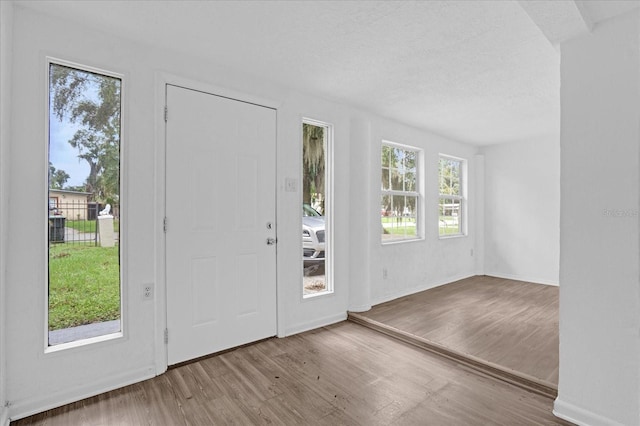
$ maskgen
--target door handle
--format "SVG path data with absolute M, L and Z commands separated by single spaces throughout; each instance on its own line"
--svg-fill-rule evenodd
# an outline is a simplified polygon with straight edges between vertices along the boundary
M 267 238 L 266 243 L 268 245 L 273 245 L 277 243 L 277 240 L 274 238 Z

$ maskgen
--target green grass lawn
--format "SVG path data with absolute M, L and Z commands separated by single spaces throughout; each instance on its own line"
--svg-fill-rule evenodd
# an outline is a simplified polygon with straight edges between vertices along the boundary
M 395 227 L 385 228 L 385 229 L 389 234 L 398 235 L 404 235 L 415 236 L 416 234 L 416 227 L 415 225 L 411 225 L 409 226 L 405 226 Z
M 386 234 L 414 236 L 416 235 L 416 226 L 414 218 L 398 217 L 381 217 L 381 222 Z M 458 226 L 450 216 L 440 216 L 439 231 L 439 235 L 452 235 L 461 234 Z M 448 221 L 448 226 L 444 224 Z
M 91 233 L 96 233 L 97 220 L 65 220 L 65 227 L 72 228 L 80 232 Z M 114 232 L 119 232 L 119 220 L 114 218 Z
M 93 323 L 120 319 L 120 295 L 119 262 L 118 247 L 105 248 L 75 243 L 77 244 L 59 244 L 51 245 L 49 251 L 49 331 Z
M 96 226 L 97 220 L 65 220 L 65 227 L 72 228 L 80 232 L 90 232 L 94 233 L 96 230 Z
M 439 235 L 449 235 L 460 234 L 459 226 L 457 222 L 457 218 L 454 219 L 450 216 L 440 216 L 439 227 Z M 448 226 L 444 225 L 448 222 Z
M 386 234 L 396 235 L 411 236 L 416 236 L 416 225 L 415 218 L 399 217 L 384 217 L 384 216 L 380 219 Z

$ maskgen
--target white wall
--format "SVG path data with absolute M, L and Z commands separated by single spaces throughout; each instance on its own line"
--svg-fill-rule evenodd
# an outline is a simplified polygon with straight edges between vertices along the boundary
M 560 308 L 560 359 L 559 392 L 555 405 L 555 414 L 580 424 L 597 425 L 640 425 L 640 246 L 639 242 L 640 144 L 640 14 L 637 10 L 597 25 L 592 33 L 563 43 L 561 47 L 561 171 Z
M 351 110 L 346 107 L 298 93 L 289 93 L 278 112 L 279 125 L 278 130 L 278 255 L 279 329 L 282 336 L 304 331 L 345 319 L 348 304 L 350 263 L 349 258 L 351 233 L 349 227 L 349 172 L 350 152 L 349 148 L 350 130 L 349 114 Z M 332 166 L 334 174 L 333 222 L 334 274 L 334 294 L 302 299 L 301 222 L 301 209 L 302 197 L 301 192 L 284 192 L 284 177 L 297 177 L 299 190 L 302 185 L 302 144 L 301 122 L 303 118 L 309 118 L 332 124 L 334 131 L 334 162 Z
M 560 161 L 560 150 L 559 135 L 529 141 L 495 145 L 481 148 L 485 158 L 484 217 L 484 246 L 485 252 L 484 273 L 488 275 L 518 280 L 557 285 L 559 278 Z
M 345 106 L 272 85 L 256 76 L 226 69 L 204 53 L 201 58 L 190 57 L 155 46 L 144 46 L 14 5 L 14 27 L 10 108 L 13 113 L 10 130 L 2 126 L 2 165 L 12 163 L 11 181 L 2 180 L 2 201 L 11 198 L 3 224 L 12 223 L 2 234 L 2 243 L 11 250 L 2 252 L 6 259 L 6 315 L 6 399 L 11 400 L 10 416 L 19 417 L 162 373 L 167 364 L 161 335 L 165 325 L 164 306 L 162 207 L 163 79 L 173 76 L 268 100 L 278 105 L 277 171 L 278 186 L 278 333 L 282 336 L 345 319 L 348 305 L 369 306 L 374 298 L 397 297 L 425 285 L 430 286 L 473 274 L 473 225 L 469 237 L 444 241 L 437 239 L 437 154 L 441 152 L 468 158 L 472 171 L 474 149 Z M 124 109 L 128 124 L 123 133 L 123 147 L 127 161 L 124 171 L 127 233 L 122 235 L 126 267 L 124 272 L 125 322 L 126 338 L 44 355 L 46 286 L 46 221 L 40 212 L 46 203 L 46 130 L 44 124 L 47 111 L 46 55 L 125 74 L 126 102 Z M 300 192 L 284 192 L 284 178 L 301 178 L 301 119 L 305 117 L 330 122 L 335 128 L 334 154 L 335 294 L 303 300 L 302 295 Z M 380 142 L 382 138 L 423 147 L 428 161 L 426 179 L 434 185 L 427 189 L 427 241 L 382 248 L 378 239 L 379 221 Z M 155 303 L 144 302 L 140 296 L 143 283 L 156 283 Z M 382 283 L 381 264 L 389 269 L 389 279 Z M 473 213 L 473 193 L 470 202 Z
M 10 103 L 11 87 L 11 76 L 12 26 L 13 10 L 12 3 L 6 2 L 0 2 L 0 236 L 5 236 L 8 228 L 7 216 L 9 200 L 8 189 L 10 173 L 9 148 L 8 144 L 11 125 Z M 0 245 L 0 425 L 8 424 L 8 410 L 5 406 L 6 396 L 6 351 L 5 328 L 6 319 L 5 315 L 7 302 L 5 294 L 6 276 L 5 272 L 6 266 L 7 247 L 5 238 L 0 238 Z
M 371 131 L 372 148 L 369 153 L 368 162 L 371 166 L 368 183 L 368 210 L 372 214 L 369 227 L 370 233 L 369 249 L 370 269 L 369 274 L 371 303 L 375 304 L 475 275 L 476 267 L 472 251 L 475 247 L 476 226 L 475 221 L 475 199 L 474 186 L 469 184 L 468 195 L 468 236 L 456 238 L 438 239 L 438 164 L 439 154 L 446 154 L 466 159 L 468 163 L 468 175 L 473 178 L 475 174 L 475 158 L 476 148 L 465 144 L 453 142 L 431 133 L 403 126 L 384 120 L 380 120 L 372 124 Z M 380 146 L 382 139 L 423 149 L 424 156 L 424 177 L 421 181 L 427 185 L 424 189 L 425 239 L 405 243 L 381 245 L 380 237 L 380 197 L 381 163 Z M 383 278 L 383 268 L 387 269 L 387 279 Z

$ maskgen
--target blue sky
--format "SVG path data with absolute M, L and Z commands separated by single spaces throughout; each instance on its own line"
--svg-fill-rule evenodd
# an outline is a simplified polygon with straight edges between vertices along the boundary
M 50 145 L 49 160 L 57 170 L 63 170 L 70 175 L 70 179 L 66 182 L 65 186 L 78 186 L 84 183 L 89 174 L 89 166 L 87 162 L 78 158 L 78 149 L 71 146 L 68 142 L 80 127 L 73 123 L 68 122 L 66 119 L 61 122 L 52 113 L 50 116 Z

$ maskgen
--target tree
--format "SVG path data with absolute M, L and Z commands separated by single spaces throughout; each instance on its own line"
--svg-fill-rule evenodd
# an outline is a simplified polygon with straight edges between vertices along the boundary
M 382 197 L 381 204 L 381 208 L 385 215 L 394 214 L 402 215 L 407 208 L 411 214 L 415 211 L 415 199 L 397 194 L 392 196 L 389 192 L 394 191 L 413 192 L 417 191 L 417 155 L 415 151 L 387 145 L 382 145 L 381 155 L 382 175 L 382 191 L 389 191 Z
M 55 189 L 62 189 L 70 177 L 64 170 L 57 170 L 50 161 L 49 164 L 49 184 L 50 188 Z
M 66 120 L 81 125 L 68 144 L 78 150 L 78 158 L 87 162 L 90 170 L 83 190 L 93 193 L 94 200 L 103 201 L 110 199 L 117 199 L 119 195 L 120 113 L 121 109 L 120 100 L 121 83 L 119 79 L 63 66 L 52 64 L 50 71 L 50 95 L 53 114 L 61 121 Z
M 322 194 L 321 203 L 321 208 L 324 213 L 325 175 L 325 143 L 324 127 L 303 123 L 303 203 L 307 204 L 311 204 L 313 194 Z
M 441 158 L 439 164 L 439 173 L 440 177 L 439 188 L 441 195 L 460 195 L 460 176 L 461 162 L 458 160 Z

